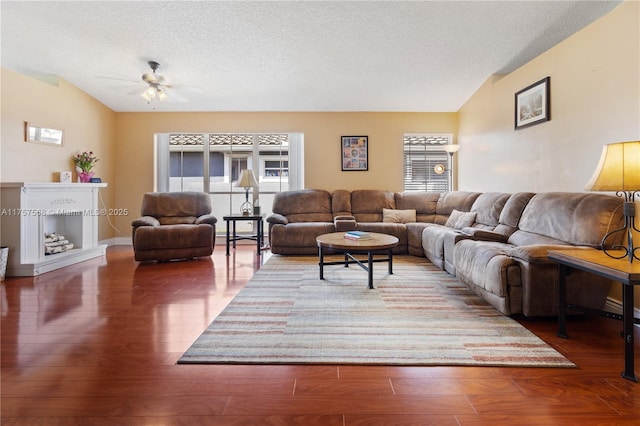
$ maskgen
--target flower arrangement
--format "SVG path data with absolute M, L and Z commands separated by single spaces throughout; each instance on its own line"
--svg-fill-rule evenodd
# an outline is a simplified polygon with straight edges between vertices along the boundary
M 93 151 L 78 153 L 72 156 L 80 182 L 89 182 L 94 174 L 91 170 L 99 160 L 94 154 Z

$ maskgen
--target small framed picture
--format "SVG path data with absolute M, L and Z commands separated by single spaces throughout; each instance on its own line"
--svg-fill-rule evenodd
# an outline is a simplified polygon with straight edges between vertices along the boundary
M 60 171 L 60 182 L 63 183 L 71 183 L 72 181 L 72 172 L 70 171 Z
M 342 171 L 364 171 L 368 170 L 368 136 L 341 136 L 341 149 Z
M 515 94 L 515 130 L 516 130 L 551 120 L 550 109 L 550 76 L 545 78 L 523 89 Z

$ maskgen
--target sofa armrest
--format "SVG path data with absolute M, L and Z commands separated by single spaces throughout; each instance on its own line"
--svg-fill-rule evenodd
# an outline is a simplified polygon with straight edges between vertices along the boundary
M 150 216 L 143 216 L 139 218 L 138 218 L 133 221 L 132 222 L 132 227 L 149 226 L 159 226 L 160 224 L 159 220 L 157 218 Z
M 512 258 L 530 263 L 556 263 L 550 260 L 549 260 L 547 255 L 549 250 L 560 250 L 570 248 L 581 248 L 579 247 L 564 245 L 545 245 L 542 244 L 538 245 L 517 246 L 511 249 L 507 254 Z M 586 246 L 585 249 L 589 249 Z
M 284 216 L 280 214 L 275 213 L 270 215 L 270 216 L 266 218 L 266 221 L 271 224 L 281 224 L 285 225 L 289 223 L 288 219 Z
M 469 227 L 465 227 L 461 232 L 465 235 L 469 236 L 472 240 L 484 241 L 507 242 L 508 238 L 504 235 L 496 232 L 480 229 Z
M 197 218 L 195 222 L 195 224 L 208 224 L 214 227 L 214 229 L 217 222 L 217 218 L 213 215 L 209 214 L 207 215 L 203 215 Z
M 355 217 L 347 215 L 339 215 L 334 218 L 334 224 L 336 232 L 343 232 L 355 230 L 357 226 L 357 223 Z

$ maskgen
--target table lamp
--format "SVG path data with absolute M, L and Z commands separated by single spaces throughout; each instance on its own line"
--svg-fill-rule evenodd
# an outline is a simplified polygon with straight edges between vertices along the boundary
M 624 197 L 623 209 L 624 219 L 624 226 L 610 232 L 604 236 L 601 243 L 603 251 L 610 257 L 618 259 L 628 258 L 629 262 L 640 259 L 636 252 L 638 248 L 634 247 L 633 238 L 633 231 L 640 232 L 635 223 L 635 198 L 640 188 L 640 141 L 631 141 L 604 145 L 599 163 L 593 175 L 584 189 L 594 191 L 615 191 L 617 196 Z M 612 235 L 620 232 L 626 232 L 627 240 L 627 246 L 616 245 L 612 248 L 624 250 L 622 255 L 613 255 L 605 249 L 606 240 Z
M 259 186 L 254 175 L 253 171 L 249 169 L 244 169 L 246 170 L 242 170 L 240 177 L 234 186 L 241 187 L 245 188 L 245 202 L 243 202 L 240 208 L 242 215 L 251 215 L 253 208 L 252 204 L 249 200 L 248 196 L 250 188 Z

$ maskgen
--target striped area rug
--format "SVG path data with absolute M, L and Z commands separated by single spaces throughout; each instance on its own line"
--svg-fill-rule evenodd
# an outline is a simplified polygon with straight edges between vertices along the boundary
M 394 256 L 393 275 L 387 274 L 387 263 L 374 263 L 374 290 L 367 289 L 367 273 L 357 266 L 325 266 L 325 280 L 320 280 L 317 257 L 279 256 L 274 254 L 177 362 L 179 363 L 302 364 L 427 365 L 575 367 L 575 365 L 513 319 L 505 316 L 483 301 L 455 278 L 433 266 L 425 259 L 412 256 Z

